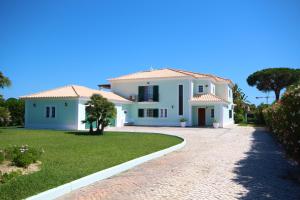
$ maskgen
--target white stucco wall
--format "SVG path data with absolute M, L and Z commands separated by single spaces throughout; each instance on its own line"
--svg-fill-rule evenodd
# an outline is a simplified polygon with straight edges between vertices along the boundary
M 45 98 L 43 99 L 29 99 L 25 100 L 25 128 L 42 129 L 53 129 L 72 130 L 76 130 L 78 127 L 78 114 L 77 116 L 78 110 L 78 99 L 69 99 Z M 47 106 L 51 107 L 54 106 L 56 111 L 55 118 L 46 118 L 46 108 Z
M 232 108 L 233 107 L 233 104 L 231 104 L 227 106 L 223 106 L 223 120 L 222 127 L 225 127 L 229 125 L 234 124 L 234 112 Z M 229 118 L 229 110 L 230 110 L 232 109 L 232 118 Z
M 128 98 L 132 95 L 138 96 L 138 86 L 157 85 L 159 86 L 159 102 L 137 102 L 127 107 L 130 112 L 130 120 L 136 125 L 146 125 L 169 126 L 179 126 L 179 120 L 182 116 L 188 120 L 187 124 L 191 123 L 191 112 L 189 102 L 190 97 L 191 93 L 190 80 L 186 79 L 180 80 L 176 79 L 158 80 L 152 79 L 154 80 L 141 80 L 121 82 L 112 82 L 111 85 L 112 91 L 121 96 Z M 149 117 L 139 118 L 138 115 L 138 109 L 148 109 L 146 108 L 161 109 L 167 109 L 168 114 L 168 118 L 160 118 L 162 117 L 154 118 L 147 118 Z M 183 115 L 179 117 L 179 108 L 178 87 L 181 83 L 183 86 Z

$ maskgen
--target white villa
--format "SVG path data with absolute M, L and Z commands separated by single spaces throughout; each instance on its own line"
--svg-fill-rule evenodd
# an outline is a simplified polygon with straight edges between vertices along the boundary
M 211 126 L 214 121 L 219 123 L 221 128 L 234 123 L 233 118 L 233 103 L 232 90 L 233 84 L 231 80 L 218 77 L 213 75 L 197 73 L 188 71 L 167 68 L 156 70 L 144 71 L 115 78 L 109 79 L 109 84 L 99 85 L 100 89 L 106 88 L 111 91 L 97 90 L 81 86 L 71 85 L 30 95 L 20 97 L 25 100 L 25 128 L 43 128 L 73 130 L 85 130 L 89 126 L 81 122 L 86 118 L 85 109 L 85 102 L 94 94 L 99 94 L 115 104 L 117 112 L 116 119 L 111 120 L 111 125 L 119 127 L 126 125 L 168 126 L 179 126 L 181 117 L 185 119 L 188 126 Z

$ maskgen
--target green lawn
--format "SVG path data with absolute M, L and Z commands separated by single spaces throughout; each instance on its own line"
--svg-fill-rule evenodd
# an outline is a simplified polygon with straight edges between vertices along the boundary
M 256 127 L 264 127 L 265 125 L 258 124 L 248 123 L 240 123 L 237 125 L 242 126 Z
M 0 200 L 13 199 L 22 199 L 82 177 L 101 170 L 150 153 L 172 146 L 181 142 L 182 140 L 176 137 L 158 134 L 127 133 L 109 132 L 105 132 L 105 136 L 93 136 L 83 135 L 60 131 L 13 129 L 0 129 L 0 148 L 11 145 L 15 145 L 27 144 L 31 146 L 44 148 L 45 152 L 41 157 L 42 167 L 41 171 L 28 175 L 21 176 L 14 180 L 5 184 L 0 184 Z

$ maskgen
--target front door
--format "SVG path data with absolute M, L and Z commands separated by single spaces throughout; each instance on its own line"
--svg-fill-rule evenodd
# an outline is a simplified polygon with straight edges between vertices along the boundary
M 205 108 L 198 108 L 198 126 L 205 126 L 205 120 L 206 122 L 205 117 Z

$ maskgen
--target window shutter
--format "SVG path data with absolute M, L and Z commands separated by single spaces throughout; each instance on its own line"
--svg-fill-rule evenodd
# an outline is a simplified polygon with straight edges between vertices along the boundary
M 138 89 L 138 101 L 140 102 L 144 101 L 144 93 L 145 89 L 144 91 L 144 86 L 139 86 Z
M 153 101 L 158 102 L 159 100 L 159 86 L 155 85 L 157 86 L 153 86 Z
M 158 118 L 159 114 L 159 109 L 153 109 L 153 117 Z
M 138 117 L 142 117 L 140 118 L 144 117 L 144 109 L 138 109 Z

